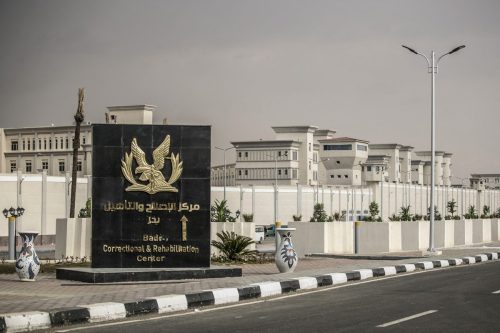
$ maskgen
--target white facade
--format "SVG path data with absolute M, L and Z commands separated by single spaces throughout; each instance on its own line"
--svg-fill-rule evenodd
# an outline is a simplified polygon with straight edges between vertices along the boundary
M 226 165 L 226 184 L 243 185 L 269 185 L 277 183 L 279 185 L 318 185 L 318 145 L 314 143 L 314 134 L 318 127 L 311 126 L 288 126 L 286 127 L 273 127 L 275 134 L 275 140 L 241 141 L 230 143 L 235 147 L 236 161 L 235 165 L 228 168 Z M 223 172 L 221 177 L 220 173 L 224 166 L 212 167 L 212 185 L 223 185 Z M 234 180 L 231 178 L 234 167 Z
M 61 176 L 72 170 L 73 152 L 74 124 L 65 126 L 49 126 L 25 128 L 0 129 L 0 173 L 12 173 L 18 170 L 26 174 L 41 173 L 45 169 L 49 176 Z M 128 124 L 152 124 L 152 115 L 155 107 L 151 105 L 136 105 L 132 106 L 111 106 L 106 114 L 107 123 Z M 89 122 L 81 125 L 80 142 L 81 146 L 79 150 L 77 168 L 79 177 L 90 175 L 92 166 L 92 134 L 91 125 Z
M 0 173 L 13 173 L 19 170 L 26 174 L 39 173 L 43 170 L 47 170 L 48 175 L 63 175 L 67 172 L 72 170 L 73 150 L 74 126 L 49 126 L 45 127 L 41 127 L 10 129 L 0 129 L 0 154 L 2 157 L 0 167 Z M 83 176 L 91 174 L 91 125 L 87 124 L 81 126 L 80 140 L 81 144 L 78 155 L 78 176 Z
M 452 155 L 453 154 L 441 151 L 435 151 L 435 186 L 451 186 L 452 171 L 451 168 L 452 165 L 451 160 Z M 431 151 L 416 151 L 412 156 L 414 160 L 420 160 L 425 162 L 424 166 L 423 175 L 423 179 L 424 185 L 431 185 Z
M 321 179 L 321 184 L 332 185 L 363 185 L 362 174 L 362 164 L 365 163 L 368 157 L 368 141 L 345 137 L 334 138 L 319 140 L 320 148 L 321 167 L 325 170 L 320 174 L 325 177 Z

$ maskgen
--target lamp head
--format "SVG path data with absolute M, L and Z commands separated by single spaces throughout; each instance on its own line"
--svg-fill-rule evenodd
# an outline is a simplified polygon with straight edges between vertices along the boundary
M 3 210 L 3 214 L 6 218 L 8 216 L 8 212 L 10 212 L 6 209 Z
M 24 213 L 25 209 L 21 207 L 18 207 L 17 210 L 17 214 L 18 216 L 22 216 Z
M 450 54 L 454 53 L 466 47 L 465 45 L 461 45 L 453 49 L 449 52 L 447 53 Z
M 15 210 L 13 207 L 10 207 L 9 210 L 10 215 L 14 216 L 16 211 Z
M 403 45 L 401 45 L 402 47 L 406 49 L 415 54 L 418 54 L 418 52 L 411 48 L 407 46 Z

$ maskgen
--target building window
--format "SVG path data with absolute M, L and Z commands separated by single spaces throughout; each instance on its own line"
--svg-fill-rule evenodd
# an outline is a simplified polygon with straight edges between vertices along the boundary
M 69 139 L 67 138 L 65 139 L 66 149 L 70 148 L 69 147 Z
M 42 162 L 42 169 L 44 170 L 48 170 L 48 162 L 49 161 L 45 160 L 43 161 Z
M 311 161 L 309 161 L 308 166 L 309 170 L 311 170 Z
M 59 139 L 55 138 L 55 149 L 58 149 L 58 140 Z
M 39 143 L 38 148 L 40 151 L 42 148 L 42 140 L 40 139 L 39 138 L 38 143 Z
M 276 171 L 278 171 L 278 175 L 281 175 L 282 174 L 282 170 L 280 169 L 278 170 Z
M 242 175 L 242 171 L 240 170 L 238 170 L 238 175 L 241 176 Z
M 278 157 L 281 157 L 282 156 L 282 152 L 280 151 L 278 151 Z
M 295 169 L 293 170 L 292 171 L 292 175 L 293 179 L 297 179 L 297 170 Z
M 323 146 L 323 150 L 327 151 L 332 150 L 352 150 L 352 144 L 335 145 L 329 144 L 330 145 L 325 145 Z
M 308 146 L 308 150 L 311 151 L 312 149 L 311 143 L 309 143 Z
M 298 154 L 295 150 L 293 153 L 293 160 L 296 160 L 294 161 L 298 160 Z
M 49 149 L 52 149 L 52 139 L 49 139 Z
M 245 157 L 248 157 L 248 152 L 245 152 Z
M 33 138 L 32 142 L 32 146 L 33 150 L 36 150 L 35 138 L 34 140 Z
M 10 164 L 10 172 L 12 173 L 16 171 L 17 169 L 17 165 L 16 161 L 11 161 Z
M 238 152 L 238 157 L 241 158 L 242 156 L 241 152 Z
M 330 175 L 330 178 L 334 178 L 335 177 L 332 173 L 332 175 Z
M 284 172 L 285 175 L 288 175 L 288 169 L 285 169 Z
M 61 160 L 59 160 L 59 172 L 64 172 L 65 170 L 65 162 Z
M 16 139 L 15 141 L 11 141 L 11 150 L 13 151 L 17 151 L 18 149 L 18 142 Z
M 341 178 L 341 175 L 337 175 L 338 178 Z
M 317 153 L 314 153 L 313 156 L 313 160 L 316 164 L 318 160 L 318 156 Z
M 364 145 L 357 144 L 357 150 L 363 151 L 367 151 L 367 147 L 368 146 Z
M 380 167 L 378 166 L 376 166 L 376 172 L 379 172 L 380 171 Z
M 29 139 L 27 141 L 27 150 L 31 150 L 31 143 Z
M 372 167 L 371 166 L 367 166 L 367 171 L 372 171 Z
M 248 176 L 248 170 L 245 170 L 245 176 Z
M 43 142 L 44 140 L 44 150 L 48 149 L 47 148 L 47 140 L 44 138 Z
M 27 173 L 31 173 L 32 171 L 32 162 L 30 161 L 26 161 L 25 164 L 25 169 Z
M 86 142 L 86 138 L 84 135 L 82 138 L 82 144 L 84 144 L 85 146 Z
M 83 162 L 79 161 L 77 163 L 77 171 L 80 172 L 82 171 L 82 163 Z
M 346 179 L 347 177 L 348 179 L 348 175 L 344 175 Z

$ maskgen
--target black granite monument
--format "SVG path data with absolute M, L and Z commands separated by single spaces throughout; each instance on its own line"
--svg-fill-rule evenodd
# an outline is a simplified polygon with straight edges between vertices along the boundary
M 228 269 L 210 268 L 210 163 L 211 131 L 209 126 L 124 125 L 123 125 L 93 125 L 92 144 L 92 269 L 58 270 L 56 277 L 91 282 L 146 280 L 177 278 L 230 276 L 241 276 L 241 270 L 233 268 Z

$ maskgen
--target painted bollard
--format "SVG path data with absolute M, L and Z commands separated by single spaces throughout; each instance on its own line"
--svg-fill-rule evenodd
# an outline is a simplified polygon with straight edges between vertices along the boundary
M 18 258 L 16 262 L 16 271 L 21 281 L 34 281 L 39 271 L 40 267 L 40 263 L 34 247 L 34 241 L 38 233 L 34 232 L 18 232 L 23 241 L 23 245 Z
M 280 273 L 293 272 L 297 265 L 298 261 L 298 257 L 293 245 L 291 238 L 292 238 L 292 231 L 296 231 L 296 228 L 276 228 L 277 238 L 279 234 L 279 236 L 281 241 L 276 251 L 275 257 L 275 261 L 276 265 L 280 272 Z

